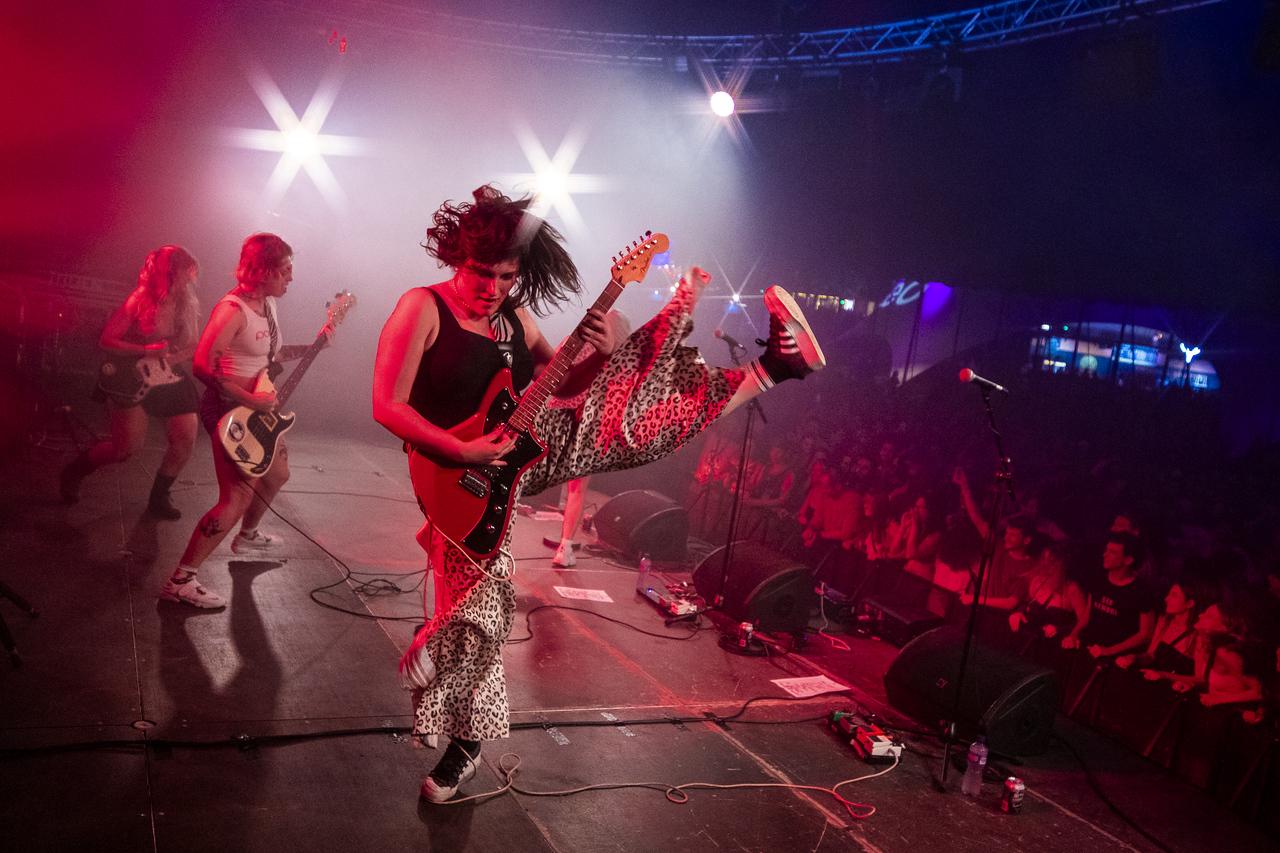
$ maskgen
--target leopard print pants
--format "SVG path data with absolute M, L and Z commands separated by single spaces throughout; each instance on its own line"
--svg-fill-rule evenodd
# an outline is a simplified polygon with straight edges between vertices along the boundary
M 549 448 L 545 457 L 524 475 L 520 492 L 532 495 L 569 480 L 599 472 L 623 470 L 660 459 L 688 442 L 719 417 L 746 375 L 744 370 L 707 367 L 697 350 L 681 344 L 692 329 L 692 312 L 696 296 L 684 283 L 670 303 L 617 349 L 588 389 L 579 419 L 572 410 L 545 408 L 536 421 L 535 432 Z M 439 535 L 430 537 L 428 550 L 435 581 L 435 611 L 421 638 L 438 672 L 427 689 L 416 691 L 415 734 L 443 734 L 470 740 L 493 740 L 509 735 L 509 710 L 501 651 L 513 625 L 516 604 L 509 530 L 500 552 L 482 568 Z

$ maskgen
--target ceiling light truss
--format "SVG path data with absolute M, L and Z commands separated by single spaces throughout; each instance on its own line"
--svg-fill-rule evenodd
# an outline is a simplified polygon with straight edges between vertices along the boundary
M 1013 0 L 920 18 L 841 29 L 784 34 L 700 35 L 653 35 L 586 31 L 483 20 L 445 14 L 384 0 L 270 0 L 275 7 L 337 23 L 352 23 L 394 34 L 426 37 L 446 34 L 453 41 L 548 59 L 637 67 L 664 67 L 678 54 L 692 55 L 724 74 L 747 60 L 755 69 L 825 70 L 905 59 L 937 50 L 973 51 L 1017 44 L 1219 3 L 1224 0 Z

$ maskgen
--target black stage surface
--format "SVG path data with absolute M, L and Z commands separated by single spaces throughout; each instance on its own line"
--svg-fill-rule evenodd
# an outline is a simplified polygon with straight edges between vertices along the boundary
M 815 717 L 859 703 L 887 715 L 881 676 L 897 650 L 875 640 L 847 637 L 849 652 L 817 636 L 803 652 L 765 659 L 734 656 L 720 648 L 714 630 L 666 629 L 653 606 L 634 597 L 632 569 L 586 555 L 575 570 L 555 571 L 541 537 L 559 534 L 556 522 L 520 518 L 515 539 L 519 609 L 513 640 L 528 636 L 525 614 L 540 605 L 570 605 L 680 640 L 666 642 L 580 611 L 544 609 L 531 615 L 532 639 L 508 645 L 505 656 L 514 724 L 533 724 L 484 749 L 485 765 L 465 794 L 500 788 L 499 760 L 504 752 L 519 754 L 518 786 L 529 791 L 556 791 L 604 783 L 649 782 L 656 788 L 599 790 L 563 797 L 507 793 L 476 805 L 430 806 L 418 802 L 418 783 L 440 753 L 416 748 L 397 731 L 411 724 L 409 698 L 398 687 L 395 665 L 420 615 L 420 587 L 405 595 L 372 588 L 361 598 L 343 580 L 343 570 L 308 537 L 351 566 L 413 590 L 424 558 L 412 537 L 422 518 L 409 498 L 403 456 L 396 448 L 300 435 L 291 444 L 293 477 L 276 508 L 297 530 L 270 516 L 265 527 L 284 536 L 284 548 L 269 560 L 239 560 L 223 545 L 201 576 L 232 602 L 225 611 L 207 612 L 156 600 L 156 590 L 174 563 L 194 522 L 215 498 L 207 446 L 201 445 L 175 491 L 184 520 L 155 523 L 142 513 L 159 446 L 86 481 L 82 502 L 68 509 L 56 500 L 56 470 L 70 456 L 64 446 L 29 447 L 5 472 L 0 578 L 40 608 L 38 620 L 0 600 L 26 665 L 16 671 L 0 660 L 0 846 L 12 850 L 193 851 L 460 850 L 659 851 L 895 851 L 972 850 L 1105 851 L 1158 849 L 1099 800 L 1076 761 L 1060 744 L 1017 769 L 1029 787 L 1024 813 L 1008 817 L 998 810 L 995 782 L 977 799 L 937 789 L 938 742 L 912 737 L 900 767 L 841 790 L 877 812 L 859 821 L 822 791 L 776 788 L 689 791 L 687 804 L 668 803 L 660 786 L 694 782 L 829 785 L 872 772 Z M 1269 842 L 1204 795 L 1097 735 L 1063 720 L 1057 729 L 1078 747 L 1113 802 L 1174 850 L 1264 850 Z M 822 674 L 851 685 L 852 692 L 790 702 L 771 679 Z M 583 726 L 569 724 L 735 714 L 749 698 L 763 696 L 735 721 Z M 324 602 L 402 620 L 360 618 L 314 604 L 308 591 L 338 582 Z M 605 590 L 613 604 L 561 598 L 554 586 Z

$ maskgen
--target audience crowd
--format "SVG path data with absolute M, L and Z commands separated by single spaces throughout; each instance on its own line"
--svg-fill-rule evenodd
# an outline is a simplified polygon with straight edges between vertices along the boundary
M 1275 726 L 1280 710 L 1280 454 L 1274 445 L 1229 459 L 1212 397 L 1176 389 L 1138 389 L 1095 378 L 1024 373 L 995 413 L 1011 461 L 1013 501 L 996 471 L 995 444 L 977 390 L 924 383 L 856 382 L 836 369 L 816 378 L 816 402 L 790 412 L 771 412 L 771 423 L 759 429 L 745 470 L 736 537 L 755 539 L 813 568 L 829 599 L 854 615 L 866 597 L 899 597 L 961 626 L 976 596 L 982 639 L 1056 668 L 1064 677 L 1064 709 L 1071 713 L 1098 701 L 1097 690 L 1120 679 L 1159 707 L 1162 696 L 1219 710 L 1237 724 Z M 739 477 L 742 424 L 729 420 L 704 440 L 686 501 L 694 534 L 712 542 L 723 541 Z M 984 587 L 974 586 L 997 489 L 1006 490 Z M 1145 731 L 1134 742 L 1149 754 L 1161 732 Z

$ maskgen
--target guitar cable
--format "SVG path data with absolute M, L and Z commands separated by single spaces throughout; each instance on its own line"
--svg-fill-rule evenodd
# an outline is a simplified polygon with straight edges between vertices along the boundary
M 354 582 L 350 589 L 357 594 L 373 595 L 386 594 L 406 594 L 422 587 L 425 595 L 425 569 L 402 573 L 375 572 L 361 572 L 353 570 L 344 561 L 283 514 L 261 496 L 253 482 L 250 487 L 271 513 L 304 538 L 337 564 L 343 572 L 343 576 L 332 583 L 319 586 L 310 590 L 307 595 L 313 602 L 328 609 L 365 619 L 410 622 L 421 622 L 420 616 L 397 616 L 379 615 L 368 611 L 362 612 L 323 601 L 318 595 L 350 581 Z M 422 576 L 413 586 L 406 589 L 386 578 L 391 577 L 412 577 L 416 575 Z M 371 580 L 360 580 L 359 576 L 369 576 Z
M 331 610 L 365 619 L 420 623 L 426 622 L 426 568 L 405 573 L 363 572 L 353 570 L 339 557 L 268 503 L 267 507 L 273 515 L 299 534 L 337 564 L 344 575 L 334 582 L 313 588 L 307 594 L 314 603 Z M 422 589 L 423 615 L 401 616 L 380 615 L 372 612 L 355 610 L 326 602 L 318 595 L 350 581 L 354 582 L 350 588 L 358 595 L 403 595 Z M 701 624 L 691 623 L 693 630 L 683 636 L 654 633 L 627 622 L 588 609 L 556 604 L 542 604 L 525 612 L 527 636 L 507 640 L 506 643 L 522 643 L 532 639 L 531 614 L 537 611 L 547 609 L 571 610 L 595 616 L 656 638 L 672 640 L 688 640 L 703 630 Z M 421 576 L 413 586 L 404 589 L 387 577 L 403 578 Z M 508 552 L 504 551 L 512 561 L 514 576 L 514 564 L 520 560 L 545 559 L 541 557 L 512 558 Z M 373 578 L 367 581 L 361 580 L 361 575 Z M 500 580 L 488 572 L 484 572 L 488 577 Z M 465 556 L 475 564 L 471 557 L 462 551 Z

